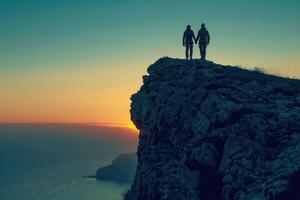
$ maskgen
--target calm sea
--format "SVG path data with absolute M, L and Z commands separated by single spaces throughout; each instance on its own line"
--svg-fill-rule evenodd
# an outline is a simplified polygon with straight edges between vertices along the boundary
M 104 127 L 92 125 L 74 125 L 18 124 L 19 125 L 0 124 L 0 199 L 3 200 L 106 200 L 120 200 L 123 193 L 129 188 L 129 184 L 123 184 L 114 182 L 102 181 L 82 178 L 83 176 L 94 175 L 99 167 L 109 164 L 119 153 L 132 152 L 136 151 L 137 139 L 137 135 L 131 129 L 121 128 Z

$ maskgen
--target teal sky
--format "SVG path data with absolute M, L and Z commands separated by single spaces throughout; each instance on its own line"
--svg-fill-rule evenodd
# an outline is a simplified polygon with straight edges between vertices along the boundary
M 83 0 L 18 0 L 2 0 L 0 4 L 0 49 L 1 53 L 0 62 L 1 69 L 9 69 L 26 70 L 48 66 L 60 68 L 62 64 L 84 62 L 88 60 L 98 60 L 104 62 L 110 62 L 110 60 L 143 58 L 154 59 L 165 55 L 182 57 L 181 34 L 186 24 L 190 23 L 196 33 L 201 22 L 205 22 L 212 36 L 212 42 L 208 57 L 215 58 L 222 53 L 228 62 L 235 63 L 235 58 L 248 56 L 249 60 L 244 60 L 245 64 L 264 65 L 262 57 L 276 60 L 276 57 L 282 57 L 288 66 L 290 59 L 298 57 L 300 40 L 300 2 L 293 0 L 282 1 L 276 0 L 227 1 L 221 0 L 203 1 L 199 0 L 191 1 L 172 0 L 168 1 L 154 0 L 149 1 L 131 0 L 103 0 L 99 1 Z M 243 64 L 242 60 L 235 64 Z M 223 62 L 219 58 L 215 61 Z
M 31 87 L 42 85 L 45 94 L 50 91 L 55 93 L 47 97 L 54 98 L 64 94 L 63 89 L 69 92 L 73 89 L 70 85 L 86 85 L 81 90 L 77 88 L 78 94 L 84 94 L 87 89 L 91 92 L 109 88 L 116 92 L 120 88 L 128 93 L 127 97 L 139 87 L 142 74 L 146 73 L 146 67 L 160 57 L 167 56 L 184 58 L 184 50 L 181 44 L 183 32 L 187 24 L 191 24 L 193 30 L 197 32 L 202 22 L 206 23 L 211 36 L 211 43 L 208 49 L 208 59 L 221 64 L 241 65 L 246 67 L 260 66 L 273 73 L 291 77 L 300 77 L 300 37 L 300 1 L 290 0 L 253 0 L 249 1 L 233 0 L 192 0 L 188 1 L 176 0 L 153 0 L 149 1 L 133 0 L 22 0 L 0 0 L 0 90 L 2 90 L 2 107 L 8 108 L 1 113 L 9 113 L 13 118 L 19 115 L 11 113 L 15 106 L 11 103 L 11 98 L 19 98 L 21 103 L 22 99 L 18 94 L 12 95 L 15 91 L 29 90 L 33 94 L 38 91 Z M 107 120 L 125 120 L 126 117 L 108 117 Z M 194 57 L 199 57 L 199 50 L 195 45 L 194 52 Z M 89 82 L 89 74 L 94 75 Z M 55 105 L 65 105 L 58 101 Z M 127 110 L 121 106 L 120 112 Z M 40 98 L 31 101 L 44 101 Z M 96 100 L 104 99 L 99 95 Z M 36 77 L 45 77 L 40 81 Z M 52 82 L 46 82 L 48 77 Z M 52 85 L 57 78 L 59 81 Z M 126 113 L 119 116 L 128 116 Z

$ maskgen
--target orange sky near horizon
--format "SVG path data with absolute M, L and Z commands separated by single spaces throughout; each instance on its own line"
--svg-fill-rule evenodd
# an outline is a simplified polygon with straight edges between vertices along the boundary
M 142 83 L 142 75 L 146 73 L 147 66 L 151 63 L 150 59 L 145 61 L 139 61 L 129 62 L 124 65 L 115 61 L 111 64 L 118 67 L 109 66 L 103 67 L 96 64 L 85 67 L 65 68 L 59 71 L 55 70 L 40 70 L 21 73 L 17 72 L 6 74 L 1 74 L 0 85 L 1 94 L 0 103 L 0 123 L 33 123 L 114 123 L 121 124 L 126 123 L 130 123 L 130 96 L 139 90 Z M 284 69 L 278 68 L 272 68 L 273 64 L 269 64 L 270 67 L 265 67 L 266 71 L 275 74 L 286 76 L 300 78 L 300 72 L 297 73 L 296 68 L 288 68 Z M 226 57 L 219 57 L 226 61 Z M 88 65 L 86 62 L 79 65 Z M 236 63 L 243 63 L 237 60 Z
M 53 71 L 43 71 L 20 73 L 17 72 L 5 75 L 1 74 L 0 85 L 1 94 L 0 103 L 0 122 L 20 123 L 18 122 L 55 123 L 116 123 L 130 122 L 130 115 L 129 111 L 130 105 L 130 96 L 138 90 L 141 80 L 139 73 L 121 69 L 119 73 L 108 66 L 107 68 L 100 67 L 96 66 L 85 69 L 70 70 L 61 70 L 61 72 Z

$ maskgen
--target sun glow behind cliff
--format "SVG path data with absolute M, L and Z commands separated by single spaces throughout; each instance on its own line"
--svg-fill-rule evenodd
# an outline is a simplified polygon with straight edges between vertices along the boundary
M 130 129 L 136 133 L 138 133 L 138 130 L 135 125 L 131 122 L 106 122 L 102 123 L 96 123 L 94 124 L 95 123 L 91 124 L 95 126 L 110 127 L 117 127 Z

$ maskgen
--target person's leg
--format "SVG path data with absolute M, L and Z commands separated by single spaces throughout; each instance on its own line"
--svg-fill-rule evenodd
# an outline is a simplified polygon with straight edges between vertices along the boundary
M 207 45 L 205 43 L 203 46 L 203 58 L 206 59 L 206 49 Z
M 202 60 L 204 56 L 203 51 L 203 45 L 204 44 L 200 43 L 200 52 L 201 58 Z
M 201 45 L 199 43 L 199 48 L 200 56 L 201 58 Z
M 193 44 L 191 44 L 190 47 L 190 58 L 192 61 L 193 51 Z
M 188 53 L 189 49 L 189 45 L 187 44 L 185 45 L 186 49 L 185 54 L 186 55 L 186 59 L 190 58 L 189 57 Z
M 188 59 L 188 45 L 186 43 L 185 48 L 186 46 L 185 53 L 186 59 Z

